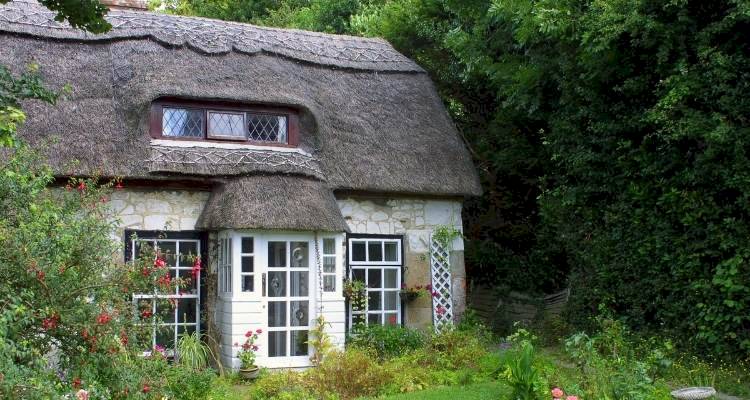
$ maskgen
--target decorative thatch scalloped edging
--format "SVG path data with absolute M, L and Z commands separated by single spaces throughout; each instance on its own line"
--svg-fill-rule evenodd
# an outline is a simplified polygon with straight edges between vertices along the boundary
M 48 10 L 34 1 L 16 0 L 0 7 L 0 31 L 4 31 L 58 39 L 96 41 L 149 38 L 168 46 L 186 46 L 204 54 L 223 54 L 233 51 L 248 54 L 265 52 L 317 64 L 335 67 L 379 71 L 424 72 L 417 64 L 399 53 L 389 44 L 383 40 L 316 33 L 297 30 L 257 27 L 252 25 L 213 20 L 204 18 L 188 17 L 137 11 L 111 10 L 105 18 L 112 26 L 112 30 L 104 34 L 94 35 L 71 27 L 66 23 L 55 21 L 56 13 Z

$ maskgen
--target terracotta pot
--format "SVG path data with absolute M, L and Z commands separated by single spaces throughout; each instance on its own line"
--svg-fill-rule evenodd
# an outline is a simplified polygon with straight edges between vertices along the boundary
M 252 367 L 244 369 L 241 368 L 239 371 L 239 375 L 243 378 L 247 380 L 252 380 L 258 377 L 260 370 L 258 366 L 252 366 Z

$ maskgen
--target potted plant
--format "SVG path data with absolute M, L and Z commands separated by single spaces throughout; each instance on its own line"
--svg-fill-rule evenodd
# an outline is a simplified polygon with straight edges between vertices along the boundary
M 432 288 L 429 284 L 425 286 L 418 285 L 411 287 L 407 287 L 406 284 L 402 284 L 401 289 L 399 293 L 401 299 L 405 302 L 410 302 L 429 293 L 432 293 Z
M 363 281 L 355 280 L 345 280 L 343 287 L 343 294 L 345 298 L 349 301 L 352 306 L 352 309 L 356 311 L 364 310 L 367 299 L 367 291 L 365 285 Z
M 249 330 L 245 335 L 247 341 L 242 345 L 238 355 L 241 364 L 239 372 L 240 376 L 246 379 L 255 379 L 259 373 L 259 367 L 255 365 L 256 353 L 259 348 L 257 344 L 255 344 L 258 339 L 258 335 L 262 333 L 262 329 L 258 329 L 254 332 Z

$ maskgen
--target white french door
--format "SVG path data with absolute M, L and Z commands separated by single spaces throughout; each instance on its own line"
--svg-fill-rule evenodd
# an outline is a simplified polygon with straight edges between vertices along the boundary
M 260 260 L 262 309 L 266 320 L 266 345 L 260 355 L 265 357 L 264 367 L 292 367 L 309 365 L 310 348 L 307 342 L 311 321 L 314 317 L 314 288 L 318 278 L 314 274 L 315 259 L 314 242 L 308 235 L 284 235 L 276 236 L 268 235 L 261 241 L 263 254 Z M 256 255 L 262 249 L 255 249 Z

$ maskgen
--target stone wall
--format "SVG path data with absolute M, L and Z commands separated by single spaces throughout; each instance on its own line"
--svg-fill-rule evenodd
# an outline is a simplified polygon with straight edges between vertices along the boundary
M 459 200 L 439 200 L 408 198 L 390 198 L 340 197 L 338 201 L 338 205 L 352 233 L 404 235 L 404 245 L 405 263 L 404 282 L 409 286 L 430 284 L 429 249 L 430 234 L 437 226 L 448 225 L 461 229 L 462 225 L 461 212 L 463 203 Z M 453 296 L 456 317 L 460 317 L 465 307 L 465 272 L 463 256 L 463 241 L 459 238 L 454 241 L 451 257 Z M 432 304 L 430 298 L 423 297 L 406 306 L 405 319 L 407 325 L 424 328 L 432 324 Z
M 125 189 L 113 191 L 109 204 L 114 217 L 119 219 L 119 228 L 118 235 L 122 237 L 121 233 L 125 229 L 154 230 L 170 230 L 175 231 L 194 230 L 197 221 L 211 192 L 203 191 L 169 190 L 149 189 Z

